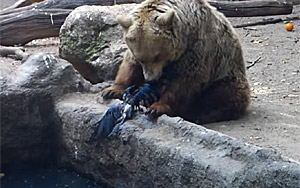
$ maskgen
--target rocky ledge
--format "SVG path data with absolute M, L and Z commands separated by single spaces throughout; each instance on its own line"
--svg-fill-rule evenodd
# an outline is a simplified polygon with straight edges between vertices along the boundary
M 125 122 L 117 136 L 92 144 L 87 143 L 93 129 L 91 125 L 99 119 L 107 107 L 95 101 L 96 96 L 88 94 L 72 94 L 66 96 L 56 104 L 56 111 L 62 122 L 63 142 L 63 158 L 62 163 L 71 167 L 84 174 L 88 174 L 96 180 L 101 180 L 114 187 L 188 187 L 250 187 L 300 187 L 300 168 L 299 163 L 282 157 L 271 150 L 248 145 L 228 136 L 186 121 L 180 118 L 171 118 L 164 115 L 155 122 L 149 121 L 146 116 L 140 115 L 133 120 Z

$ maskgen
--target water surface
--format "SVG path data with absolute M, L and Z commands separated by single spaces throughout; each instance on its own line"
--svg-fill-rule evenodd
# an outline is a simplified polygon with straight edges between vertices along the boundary
M 93 182 L 85 178 L 74 172 L 64 169 L 34 169 L 26 170 L 15 170 L 6 175 L 4 171 L 4 177 L 1 178 L 1 188 L 105 188 L 105 187 L 97 185 Z

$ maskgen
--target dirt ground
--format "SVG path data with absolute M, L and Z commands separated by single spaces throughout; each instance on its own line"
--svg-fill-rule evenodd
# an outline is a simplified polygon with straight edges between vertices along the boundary
M 247 67 L 256 60 L 258 62 L 247 70 L 248 79 L 252 88 L 252 102 L 247 114 L 239 120 L 205 125 L 205 127 L 218 131 L 241 140 L 247 143 L 262 147 L 273 148 L 284 155 L 300 161 L 300 40 L 300 20 L 293 20 L 294 31 L 290 32 L 286 31 L 284 23 L 270 24 L 261 26 L 257 26 L 235 29 L 240 37 L 244 51 L 244 55 Z M 59 40 L 56 38 L 38 40 L 28 43 L 25 47 L 26 51 L 30 53 L 37 52 L 51 52 L 58 53 L 58 48 Z M 0 58 L 0 70 L 5 69 L 13 73 L 16 68 L 22 62 L 7 58 Z M 252 18 L 229 18 L 233 25 L 260 20 L 271 17 L 254 17 Z M 293 15 L 288 16 L 300 16 L 300 4 L 294 7 Z M 286 16 L 270 16 L 273 18 L 285 18 Z
M 252 88 L 252 103 L 246 116 L 240 120 L 206 125 L 206 127 L 223 133 L 241 140 L 247 143 L 263 147 L 272 148 L 286 156 L 294 158 L 300 162 L 300 40 L 300 20 L 293 21 L 295 31 L 291 32 L 286 31 L 284 22 L 273 24 L 236 29 L 240 37 L 244 51 L 246 66 L 249 66 L 254 61 L 260 59 L 254 66 L 248 69 L 247 73 L 250 84 Z M 233 25 L 261 20 L 265 18 L 275 18 L 279 17 L 284 18 L 287 16 L 273 16 L 269 17 L 241 18 L 229 18 Z M 293 14 L 288 16 L 300 16 L 300 4 L 294 7 Z

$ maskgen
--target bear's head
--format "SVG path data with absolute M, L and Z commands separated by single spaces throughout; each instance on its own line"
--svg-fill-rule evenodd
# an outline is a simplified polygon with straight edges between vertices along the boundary
M 145 77 L 146 81 L 150 81 L 158 79 L 162 75 L 163 69 L 166 66 L 170 63 L 175 61 L 179 58 L 181 51 L 177 50 L 176 37 L 176 33 L 174 33 L 174 29 L 176 21 L 176 14 L 174 9 L 170 9 L 164 12 L 154 11 L 139 11 L 132 15 L 126 16 L 117 16 L 117 22 L 123 27 L 125 40 L 130 50 L 138 62 L 142 65 L 144 77 Z

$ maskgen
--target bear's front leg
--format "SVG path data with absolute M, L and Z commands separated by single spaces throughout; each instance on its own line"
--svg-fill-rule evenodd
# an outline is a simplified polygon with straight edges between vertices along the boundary
M 115 98 L 122 99 L 122 96 L 125 90 L 129 87 L 133 85 L 140 86 L 144 83 L 144 78 L 142 69 L 141 65 L 137 62 L 136 61 L 132 54 L 129 50 L 127 50 L 124 56 L 123 61 L 119 68 L 115 81 L 114 85 L 103 90 L 102 93 L 102 97 L 105 99 L 110 99 Z
M 126 87 L 122 85 L 114 84 L 113 86 L 106 88 L 102 91 L 102 94 L 101 94 L 104 99 L 122 99 L 122 96 L 126 88 Z

